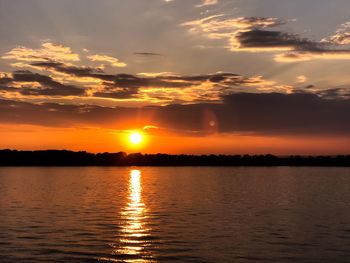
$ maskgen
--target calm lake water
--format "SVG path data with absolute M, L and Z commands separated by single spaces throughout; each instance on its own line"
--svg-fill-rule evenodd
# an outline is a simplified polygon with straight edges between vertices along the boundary
M 0 262 L 182 262 L 350 262 L 350 168 L 206 168 L 0 168 Z

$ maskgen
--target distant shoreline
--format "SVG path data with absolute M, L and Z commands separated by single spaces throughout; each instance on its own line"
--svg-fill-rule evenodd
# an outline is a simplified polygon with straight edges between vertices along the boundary
M 186 155 L 150 154 L 143 154 L 139 153 L 133 154 L 126 154 L 125 152 L 111 153 L 90 153 L 83 151 L 77 152 L 65 150 L 24 151 L 10 150 L 0 150 L 0 166 L 5 167 L 45 166 L 50 167 L 83 167 L 104 166 L 108 167 L 119 166 L 154 166 L 159 167 L 176 166 L 181 167 L 196 166 L 237 167 L 241 166 L 252 167 L 274 167 L 283 166 L 306 167 L 350 167 L 350 155 L 326 156 L 301 156 L 297 155 L 285 156 L 277 156 L 269 154 L 263 155 Z

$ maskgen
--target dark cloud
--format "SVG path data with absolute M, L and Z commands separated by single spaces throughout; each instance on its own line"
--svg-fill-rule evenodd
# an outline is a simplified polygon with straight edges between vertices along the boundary
M 212 74 L 194 75 L 166 75 L 146 76 L 127 74 L 118 74 L 114 75 L 105 73 L 98 69 L 83 67 L 72 66 L 57 62 L 40 62 L 36 63 L 32 63 L 31 66 L 44 70 L 49 70 L 74 76 L 78 78 L 85 78 L 87 77 L 97 79 L 103 81 L 103 91 L 100 90 L 92 95 L 97 97 L 127 99 L 135 97 L 137 95 L 140 88 L 188 88 L 192 86 L 197 86 L 207 82 L 211 83 L 213 85 L 220 85 L 223 90 L 227 89 L 229 87 L 233 87 L 247 85 L 255 85 L 259 84 L 264 85 L 266 81 L 261 78 L 247 78 L 237 74 L 221 72 Z
M 244 77 L 237 74 L 226 72 L 220 72 L 211 74 L 193 75 L 177 75 L 169 73 L 149 74 L 145 73 L 136 75 L 123 73 L 117 74 L 108 74 L 99 68 L 76 66 L 60 62 L 50 61 L 44 62 L 34 62 L 26 66 L 42 73 L 36 73 L 26 70 L 15 71 L 11 74 L 7 73 L 0 80 L 0 88 L 2 92 L 16 92 L 24 96 L 57 96 L 96 97 L 110 99 L 141 99 L 145 101 L 154 101 L 162 103 L 175 103 L 202 101 L 218 101 L 222 95 L 234 92 L 238 87 L 249 86 L 253 87 L 273 85 L 275 83 L 265 80 L 261 76 L 249 77 Z M 50 72 L 55 78 L 44 74 Z
M 31 63 L 32 66 L 45 69 L 52 69 L 58 72 L 81 77 L 88 77 L 91 75 L 98 74 L 96 73 L 101 73 L 102 71 L 98 69 L 89 67 L 84 67 L 70 66 L 60 62 L 49 61 L 51 62 L 39 62 Z
M 163 56 L 163 55 L 159 53 L 149 52 L 135 52 L 132 54 L 142 56 L 152 56 L 150 57 L 155 56 Z
M 313 41 L 306 38 L 302 38 L 296 34 L 287 33 L 282 31 L 275 31 L 263 29 L 248 29 L 250 30 L 237 31 L 231 39 L 232 50 L 265 51 L 279 51 L 281 52 L 286 51 L 288 52 L 281 53 L 275 57 L 275 61 L 285 62 L 304 61 L 314 59 L 350 59 L 350 49 L 343 49 L 340 45 L 329 43 L 322 41 Z
M 0 85 L 7 85 L 11 83 L 12 82 L 12 78 L 6 77 L 2 77 L 4 78 L 0 78 Z
M 346 98 L 346 97 L 349 98 L 350 90 L 350 88 L 348 87 L 335 87 L 337 88 L 333 88 L 325 90 L 324 90 L 317 92 L 318 95 L 323 97 L 325 98 L 332 99 L 336 99 L 341 97 Z
M 112 91 L 99 92 L 95 92 L 94 95 L 96 97 L 106 98 L 121 99 L 128 99 L 132 98 L 136 95 L 138 94 L 138 89 L 124 89 L 113 91 L 113 88 Z
M 73 81 L 78 85 L 73 85 L 65 83 L 61 83 L 50 76 L 32 72 L 27 70 L 14 71 L 12 74 L 4 73 L 0 79 L 0 90 L 3 94 L 7 92 L 16 92 L 22 95 L 22 100 L 27 96 L 36 96 L 57 97 L 72 96 L 88 98 L 96 97 L 100 98 L 125 100 L 130 99 L 143 99 L 147 101 L 153 100 L 164 104 L 179 103 L 193 103 L 214 101 L 219 102 L 221 96 L 239 92 L 250 87 L 254 91 L 259 92 L 259 88 L 265 92 L 274 90 L 276 83 L 264 79 L 260 76 L 252 77 L 244 77 L 240 75 L 228 72 L 220 72 L 211 74 L 189 75 L 145 74 L 136 75 L 130 74 L 108 74 L 98 68 L 82 67 L 69 65 L 59 62 L 49 61 L 51 62 L 38 62 L 30 64 L 29 66 L 41 71 L 49 71 L 54 75 L 58 73 L 63 73 L 69 75 L 68 81 Z M 255 37 L 254 46 L 267 46 L 274 47 L 284 39 L 286 45 L 292 45 L 307 46 L 307 42 L 293 37 L 284 37 L 275 32 L 272 36 L 270 42 L 259 42 L 259 37 Z M 311 86 L 307 92 L 308 88 L 301 89 L 289 87 L 280 87 L 281 92 L 285 89 L 299 93 L 304 93 L 313 92 L 321 97 L 336 98 L 346 97 L 345 92 L 327 91 L 318 92 L 314 89 L 310 91 Z M 99 80 L 99 82 L 91 84 L 87 78 Z M 253 42 L 252 37 L 248 38 Z M 63 75 L 58 75 L 61 79 Z M 192 91 L 197 93 L 192 95 Z
M 286 23 L 276 18 L 250 17 L 228 18 L 222 15 L 214 15 L 209 17 L 183 23 L 182 25 L 190 27 L 190 32 L 204 35 L 211 39 L 224 39 L 228 40 L 230 50 L 235 51 L 242 51 L 261 52 L 265 51 L 280 52 L 275 58 L 276 61 L 285 62 L 304 61 L 314 59 L 350 59 L 350 49 L 342 47 L 346 44 L 350 43 L 349 38 L 349 24 L 344 24 L 342 29 L 337 31 L 337 34 L 329 39 L 323 39 L 319 41 L 314 41 L 310 39 L 301 37 L 297 34 L 288 33 L 280 30 L 271 30 L 269 29 L 284 25 Z
M 340 99 L 329 100 L 310 93 L 281 94 L 277 93 L 261 94 L 246 94 L 242 93 L 226 97 L 224 104 L 230 107 L 232 113 L 237 119 L 237 124 L 231 123 L 227 120 L 222 122 L 224 131 L 229 131 L 238 126 L 244 131 L 259 131 L 269 133 L 283 134 L 308 133 L 320 134 L 325 133 L 343 133 L 350 134 L 350 124 L 346 120 L 350 115 L 350 100 Z
M 308 93 L 283 94 L 277 93 L 238 93 L 223 97 L 223 103 L 218 104 L 202 103 L 187 105 L 175 105 L 138 108 L 114 108 L 95 106 L 62 105 L 58 104 L 41 104 L 37 105 L 24 102 L 1 100 L 0 105 L 0 122 L 25 123 L 59 126 L 101 126 L 116 129 L 123 128 L 123 123 L 129 123 L 135 121 L 141 125 L 155 125 L 167 129 L 175 130 L 179 132 L 197 132 L 197 134 L 205 134 L 209 123 L 215 126 L 217 131 L 223 133 L 235 133 L 284 135 L 309 134 L 317 135 L 326 134 L 341 134 L 350 135 L 350 99 L 340 98 L 331 99 Z
M 232 73 L 215 73 L 213 74 L 196 75 L 192 76 L 159 76 L 158 78 L 165 80 L 171 81 L 176 80 L 180 81 L 197 82 L 201 82 L 208 81 L 216 83 L 225 82 L 223 81 L 230 80 L 239 83 L 244 79 L 241 75 L 236 74 Z
M 20 90 L 16 88 L 11 86 L 5 85 L 0 85 L 0 93 L 1 91 L 10 92 L 16 92 Z
M 114 82 L 114 87 L 124 88 L 147 87 L 182 87 L 189 86 L 189 83 L 170 82 L 164 77 L 139 77 L 134 75 L 128 74 L 115 74 L 117 75 L 106 74 L 101 71 L 96 72 L 96 70 L 92 68 L 71 66 L 68 66 L 62 63 L 51 62 L 47 63 L 34 63 L 30 65 L 41 68 L 54 70 L 58 72 L 76 76 L 77 77 L 89 77 L 106 81 Z
M 42 75 L 37 73 L 33 73 L 30 71 L 16 71 L 12 73 L 12 78 L 6 78 L 4 82 L 8 86 L 2 85 L 1 90 L 12 91 L 16 91 L 23 95 L 29 95 L 36 96 L 40 95 L 53 96 L 77 96 L 84 95 L 85 93 L 84 89 L 71 85 L 66 85 L 61 83 L 54 80 L 50 76 Z M 34 87 L 26 86 L 26 84 L 20 88 L 13 88 L 9 86 L 15 82 L 20 83 L 38 83 L 42 86 L 40 88 Z M 1 79 L 0 82 L 3 82 L 4 79 Z
M 42 62 L 38 63 L 32 63 L 31 66 L 38 67 L 44 69 L 50 69 L 58 72 L 76 76 L 79 77 L 89 77 L 98 79 L 106 81 L 110 81 L 115 82 L 116 86 L 123 87 L 145 87 L 149 86 L 156 87 L 184 87 L 196 84 L 195 82 L 207 81 L 208 80 L 214 82 L 219 82 L 228 78 L 242 79 L 242 76 L 236 74 L 230 73 L 219 73 L 199 75 L 189 76 L 165 75 L 160 75 L 153 77 L 140 77 L 135 75 L 129 74 L 115 74 L 117 75 L 105 74 L 103 71 L 85 67 L 68 66 L 63 63 L 51 62 Z M 181 81 L 185 81 L 182 84 Z
M 253 29 L 249 31 L 242 31 L 238 32 L 235 36 L 235 41 L 237 41 L 239 45 L 239 48 L 262 49 L 274 49 L 278 50 L 287 48 L 301 50 L 320 50 L 319 44 L 310 41 L 306 39 L 302 39 L 297 36 L 298 35 L 286 33 L 278 31 L 272 31 L 256 29 Z

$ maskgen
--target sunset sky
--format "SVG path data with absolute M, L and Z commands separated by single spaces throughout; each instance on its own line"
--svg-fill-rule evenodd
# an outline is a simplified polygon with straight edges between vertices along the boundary
M 186 153 L 193 154 L 221 153 L 226 154 L 264 153 L 281 154 L 342 154 L 350 152 L 350 0 L 73 0 L 0 0 L 0 148 L 33 150 L 42 149 L 64 149 L 103 152 Z M 144 137 L 140 144 L 131 144 L 127 137 L 134 131 L 138 131 Z

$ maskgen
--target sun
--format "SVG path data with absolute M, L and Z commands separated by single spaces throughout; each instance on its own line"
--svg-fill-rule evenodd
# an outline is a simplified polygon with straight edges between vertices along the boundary
M 141 133 L 139 132 L 134 132 L 130 134 L 129 139 L 132 144 L 137 145 L 141 143 L 143 139 L 143 137 Z

